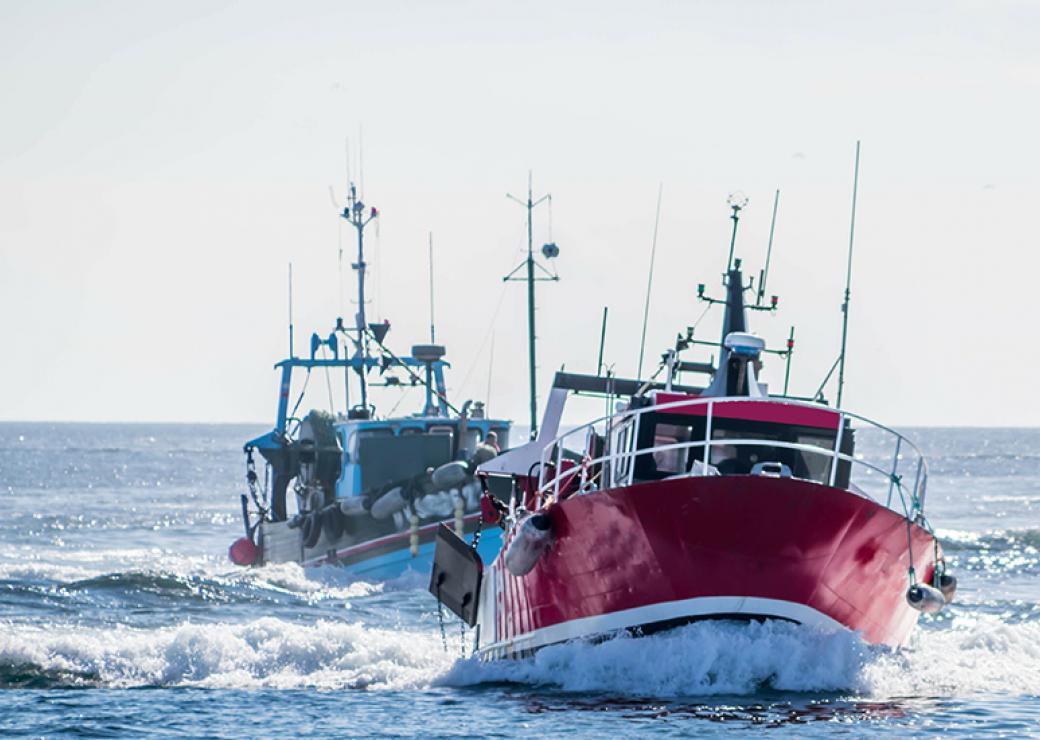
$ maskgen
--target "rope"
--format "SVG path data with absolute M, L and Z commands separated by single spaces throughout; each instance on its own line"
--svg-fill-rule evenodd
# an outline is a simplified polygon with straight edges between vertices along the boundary
M 296 413 L 303 399 L 306 392 L 311 374 L 311 368 L 307 368 L 307 372 L 305 377 L 305 381 L 296 403 L 293 408 L 292 412 L 289 414 L 289 418 L 296 418 Z
M 507 284 L 503 283 L 496 306 L 483 338 L 470 363 L 467 371 L 456 391 L 457 397 L 462 397 L 465 388 L 472 375 L 473 371 L 477 366 L 489 339 L 493 334 L 508 288 Z

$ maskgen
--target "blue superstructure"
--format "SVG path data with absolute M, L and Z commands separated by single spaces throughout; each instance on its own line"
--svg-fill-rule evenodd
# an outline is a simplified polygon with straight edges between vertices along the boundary
M 511 421 L 485 418 L 484 403 L 467 401 L 457 408 L 447 399 L 445 347 L 433 343 L 414 345 L 408 355 L 397 355 L 385 344 L 390 322 L 369 323 L 365 317 L 363 231 L 379 212 L 365 209 L 352 186 L 343 216 L 358 232 L 358 312 L 352 327 L 339 318 L 329 335 L 311 334 L 309 358 L 292 355 L 274 366 L 280 371 L 279 394 L 274 429 L 245 443 L 250 491 L 241 497 L 247 537 L 255 549 L 255 557 L 235 558 L 253 562 L 338 563 L 365 577 L 392 578 L 409 568 L 428 571 L 432 558 L 433 531 L 443 521 L 467 537 L 477 529 L 484 492 L 474 475 L 476 468 L 508 445 Z M 300 412 L 308 379 L 314 370 L 340 373 L 346 408 L 339 410 Z M 413 414 L 381 417 L 371 397 L 373 388 L 423 388 L 423 407 Z M 495 553 L 501 541 L 497 530 L 483 531 L 480 550 Z M 266 465 L 263 475 L 257 472 L 257 453 Z

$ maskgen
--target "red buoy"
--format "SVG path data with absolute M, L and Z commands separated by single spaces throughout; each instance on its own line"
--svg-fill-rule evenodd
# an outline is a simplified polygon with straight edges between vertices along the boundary
M 259 554 L 258 549 L 251 539 L 244 537 L 240 537 L 231 544 L 228 552 L 230 560 L 235 564 L 241 566 L 249 566 L 255 563 Z

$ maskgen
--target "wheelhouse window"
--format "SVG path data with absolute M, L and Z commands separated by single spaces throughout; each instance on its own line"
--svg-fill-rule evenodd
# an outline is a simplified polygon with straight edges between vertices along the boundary
M 836 442 L 836 431 L 808 426 L 725 418 L 715 414 L 712 419 L 711 446 L 705 467 L 705 446 L 696 442 L 706 440 L 706 417 L 698 416 L 648 412 L 641 419 L 637 449 L 648 451 L 635 457 L 634 478 L 638 481 L 658 480 L 670 477 L 692 474 L 744 475 L 778 471 L 783 475 L 829 484 L 832 460 L 831 453 Z M 847 488 L 850 464 L 843 461 L 838 467 L 835 484 Z M 842 437 L 842 453 L 852 455 L 853 437 L 849 428 Z M 806 445 L 820 449 L 820 453 L 789 448 L 775 443 Z M 685 444 L 685 447 L 668 449 L 668 445 Z

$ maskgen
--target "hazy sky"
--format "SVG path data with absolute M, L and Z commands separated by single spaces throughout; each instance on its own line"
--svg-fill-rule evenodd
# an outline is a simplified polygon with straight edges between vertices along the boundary
M 753 316 L 753 327 L 775 347 L 797 326 L 792 391 L 811 394 L 837 354 L 855 140 L 863 142 L 846 407 L 893 424 L 1039 424 L 1037 314 L 1040 91 L 1039 8 L 1031 2 L 800 3 L 760 2 L 419 3 L 15 2 L 0 1 L 0 306 L 0 419 L 270 421 L 277 398 L 273 363 L 286 352 L 286 265 L 295 263 L 298 351 L 314 328 L 326 334 L 340 313 L 336 254 L 340 228 L 328 192 L 344 193 L 346 137 L 356 151 L 363 128 L 365 199 L 383 212 L 371 242 L 373 313 L 392 320 L 391 345 L 401 350 L 428 337 L 426 233 L 435 232 L 438 334 L 454 364 L 448 383 L 456 398 L 486 396 L 490 368 L 493 411 L 526 420 L 525 290 L 499 279 L 521 260 L 524 213 L 504 193 L 521 194 L 533 169 L 536 194 L 552 192 L 552 237 L 560 246 L 560 283 L 539 285 L 540 393 L 544 399 L 554 369 L 594 370 L 602 306 L 611 308 L 605 356 L 621 375 L 634 374 L 657 186 L 665 185 L 647 352 L 652 359 L 703 312 L 694 295 L 698 281 L 716 293 L 728 243 L 727 193 L 740 188 L 751 197 L 736 249 L 755 274 L 763 261 L 774 189 L 782 189 L 770 291 L 781 294 L 779 314 Z M 718 311 L 698 325 L 699 336 L 717 339 Z M 550 238 L 544 205 L 534 223 L 539 243 Z M 763 375 L 782 386 L 783 366 L 774 360 Z

